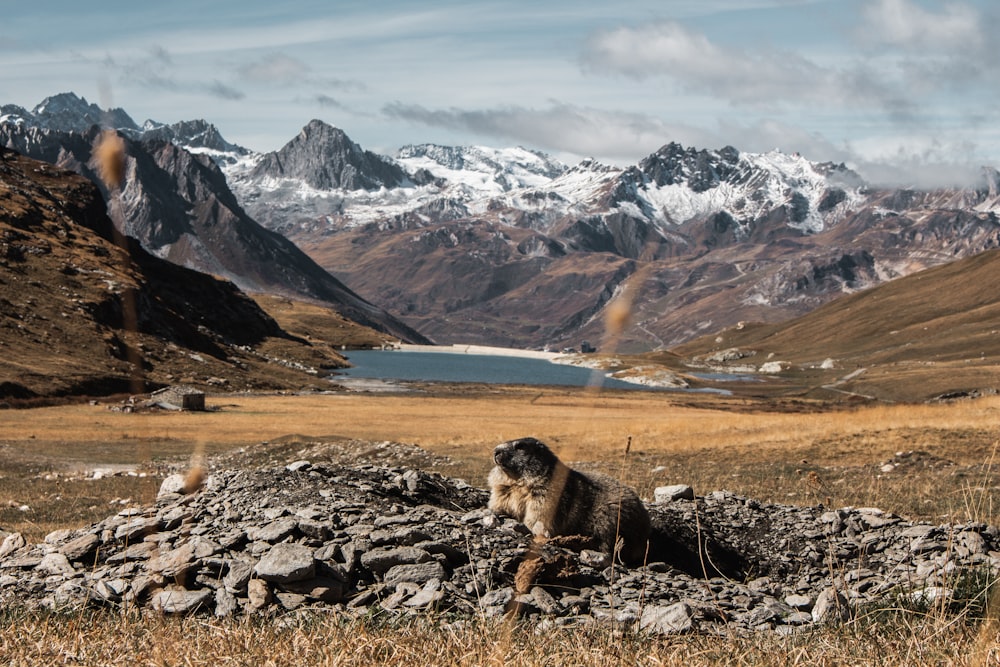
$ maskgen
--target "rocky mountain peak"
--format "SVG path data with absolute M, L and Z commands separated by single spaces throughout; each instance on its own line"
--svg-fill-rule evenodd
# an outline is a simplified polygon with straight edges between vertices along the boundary
M 409 180 L 405 171 L 397 164 L 384 157 L 363 149 L 349 138 L 343 131 L 322 121 L 314 119 L 304 126 L 299 134 L 278 151 L 266 154 L 250 174 L 254 178 L 282 178 L 299 179 L 312 188 L 323 190 L 341 189 L 350 190 L 376 190 L 383 187 L 389 188 L 398 187 Z
M 727 180 L 739 170 L 740 152 L 730 145 L 716 151 L 686 148 L 672 141 L 639 163 L 639 170 L 658 186 L 670 185 L 686 183 L 694 192 L 703 192 L 718 185 L 722 181 Z
M 147 120 L 143 125 L 140 138 L 144 140 L 150 139 L 168 141 L 194 151 L 205 149 L 210 151 L 228 154 L 232 156 L 244 156 L 250 153 L 248 149 L 225 140 L 216 126 L 203 119 L 189 120 L 168 125 L 151 120 Z
M 48 97 L 34 107 L 30 113 L 32 124 L 53 130 L 83 132 L 93 125 L 97 125 L 133 131 L 139 131 L 138 127 L 129 115 L 121 108 L 103 110 L 96 104 L 88 103 L 86 99 L 71 92 L 67 92 Z

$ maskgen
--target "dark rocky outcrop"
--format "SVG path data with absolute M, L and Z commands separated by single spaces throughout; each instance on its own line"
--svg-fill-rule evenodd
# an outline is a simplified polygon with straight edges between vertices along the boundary
M 1000 530 L 983 524 L 939 525 L 913 523 L 873 508 L 794 507 L 762 503 L 723 492 L 649 504 L 654 530 L 646 566 L 629 571 L 572 537 L 534 543 L 525 526 L 485 509 L 487 494 L 460 481 L 411 469 L 367 465 L 344 467 L 299 461 L 280 468 L 256 471 L 220 470 L 211 475 L 202 489 L 185 495 L 183 476 L 168 477 L 154 506 L 128 508 L 90 527 L 52 532 L 42 544 L 26 545 L 19 534 L 6 535 L 0 543 L 0 604 L 59 609 L 83 606 L 140 606 L 168 613 L 200 613 L 226 616 L 323 609 L 358 615 L 379 611 L 397 614 L 447 611 L 465 615 L 517 613 L 560 624 L 612 621 L 636 624 L 652 632 L 718 631 L 724 627 L 786 631 L 845 618 L 865 604 L 946 599 L 968 573 L 995 571 L 1000 564 Z

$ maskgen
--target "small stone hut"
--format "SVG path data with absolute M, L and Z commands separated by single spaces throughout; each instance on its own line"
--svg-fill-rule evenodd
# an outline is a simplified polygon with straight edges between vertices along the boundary
M 151 401 L 162 408 L 172 410 L 182 410 L 205 411 L 205 393 L 190 386 L 177 385 L 157 390 L 151 394 Z

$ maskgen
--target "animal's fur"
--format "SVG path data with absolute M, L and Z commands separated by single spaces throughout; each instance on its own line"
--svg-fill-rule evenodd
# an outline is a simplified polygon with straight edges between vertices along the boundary
M 533 438 L 522 438 L 499 444 L 494 451 L 495 466 L 491 471 L 488 479 L 491 492 L 489 506 L 494 511 L 522 521 L 536 536 L 581 535 L 593 538 L 599 548 L 610 554 L 615 553 L 616 540 L 622 540 L 621 559 L 628 564 L 642 563 L 645 555 L 650 531 L 649 515 L 636 492 L 605 475 L 585 474 L 568 467 L 543 443 Z

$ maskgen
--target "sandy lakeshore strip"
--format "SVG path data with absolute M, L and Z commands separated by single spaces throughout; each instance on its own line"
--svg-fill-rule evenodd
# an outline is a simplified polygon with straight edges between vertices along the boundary
M 503 356 L 541 359 L 551 361 L 556 358 L 564 355 L 554 352 L 476 345 L 456 344 L 448 346 L 441 346 L 406 344 L 401 344 L 394 349 L 402 351 L 461 354 L 493 356 Z

